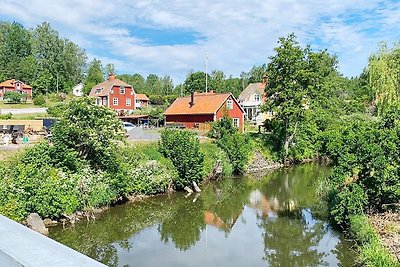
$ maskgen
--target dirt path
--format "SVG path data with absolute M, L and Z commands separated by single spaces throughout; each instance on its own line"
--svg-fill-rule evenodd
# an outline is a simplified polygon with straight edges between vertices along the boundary
M 386 212 L 384 213 L 380 213 L 369 216 L 371 222 L 373 226 L 380 236 L 383 244 L 390 252 L 396 256 L 400 262 L 400 212 Z

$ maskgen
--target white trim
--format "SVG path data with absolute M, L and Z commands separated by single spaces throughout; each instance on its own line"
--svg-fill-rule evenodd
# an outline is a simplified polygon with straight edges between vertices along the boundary
M 113 100 L 113 106 L 118 106 L 118 102 L 119 102 L 117 97 L 114 97 Z

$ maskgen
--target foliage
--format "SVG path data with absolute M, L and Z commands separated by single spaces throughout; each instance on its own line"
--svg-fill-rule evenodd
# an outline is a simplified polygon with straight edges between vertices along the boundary
M 186 130 L 178 130 L 166 129 L 161 134 L 161 139 L 159 142 L 159 150 L 163 155 L 171 160 L 178 172 L 179 176 L 175 183 L 178 189 L 190 185 L 194 181 L 198 183 L 202 181 L 203 175 L 202 167 L 203 168 L 204 155 L 200 150 L 199 141 L 195 134 Z
M 21 93 L 13 91 L 7 91 L 9 92 L 5 92 L 3 98 L 7 103 L 18 103 L 25 102 L 27 97 L 27 94 L 25 93 Z
M 89 94 L 91 89 L 96 85 L 104 81 L 104 75 L 101 61 L 96 59 L 94 59 L 90 62 L 89 66 L 86 79 L 84 85 L 83 91 L 85 95 Z
M 0 114 L 0 119 L 8 120 L 12 118 L 12 114 L 10 113 L 6 113 L 8 114 Z
M 203 170 L 204 176 L 208 175 L 212 172 L 217 161 L 220 161 L 222 166 L 223 176 L 224 177 L 229 177 L 231 176 L 233 172 L 233 168 L 228 156 L 224 150 L 223 150 L 215 144 L 211 143 L 201 143 L 200 146 L 201 150 L 204 155 L 204 159 Z
M 371 225 L 366 216 L 362 215 L 356 215 L 350 217 L 350 223 L 349 232 L 361 246 L 359 259 L 360 263 L 364 266 L 398 266 L 396 259 L 380 244 L 378 236 Z
M 79 157 L 90 161 L 93 166 L 105 170 L 112 166 L 112 160 L 116 146 L 116 140 L 122 140 L 122 127 L 121 123 L 116 116 L 114 112 L 104 107 L 95 105 L 92 99 L 88 98 L 79 98 L 73 100 L 66 104 L 65 110 L 62 114 L 58 123 L 53 126 L 52 130 L 54 146 L 72 149 L 78 153 Z
M 207 133 L 210 138 L 218 139 L 223 137 L 226 135 L 233 134 L 238 131 L 236 130 L 238 129 L 233 126 L 233 122 L 231 118 L 227 116 L 225 116 L 221 118 L 221 120 L 212 123 L 212 125 L 211 130 Z
M 35 106 L 44 106 L 46 103 L 45 97 L 42 95 L 36 95 L 38 96 L 34 97 L 33 102 Z

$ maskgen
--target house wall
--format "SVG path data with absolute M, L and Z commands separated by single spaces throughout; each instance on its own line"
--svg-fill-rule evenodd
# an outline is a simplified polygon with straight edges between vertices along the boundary
M 223 117 L 227 115 L 229 117 L 233 119 L 234 118 L 238 118 L 239 120 L 239 129 L 242 133 L 244 129 L 244 114 L 241 109 L 239 105 L 236 101 L 232 99 L 232 96 L 230 96 L 216 113 L 216 120 L 220 120 Z M 228 110 L 227 107 L 227 100 L 233 100 L 233 109 Z
M 118 86 L 113 86 L 113 90 L 112 94 L 110 91 L 109 102 L 109 108 L 116 110 L 134 110 L 135 108 L 135 100 L 133 90 L 131 87 L 125 87 L 125 94 L 120 94 L 120 87 Z M 131 105 L 129 106 L 126 105 L 126 101 L 127 97 L 131 99 Z M 114 105 L 113 100 L 114 98 L 118 98 L 118 105 Z
M 173 123 L 182 124 L 187 128 L 195 128 L 196 124 L 210 122 L 214 121 L 214 115 L 212 114 L 198 115 L 187 115 L 183 114 L 181 115 L 165 115 L 165 122 L 168 124 Z

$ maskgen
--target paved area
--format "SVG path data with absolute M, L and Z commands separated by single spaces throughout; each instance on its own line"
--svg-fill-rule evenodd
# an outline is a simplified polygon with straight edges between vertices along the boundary
M 158 130 L 150 129 L 144 129 L 141 127 L 137 127 L 135 128 L 134 128 L 128 132 L 129 136 L 128 139 L 131 140 L 136 141 L 134 140 L 141 141 L 156 141 L 160 139 L 160 134 L 156 131 Z
M 18 114 L 30 114 L 41 113 L 45 113 L 47 112 L 47 108 L 22 108 L 18 109 L 0 109 L 0 114 L 6 114 L 10 113 L 15 115 Z

